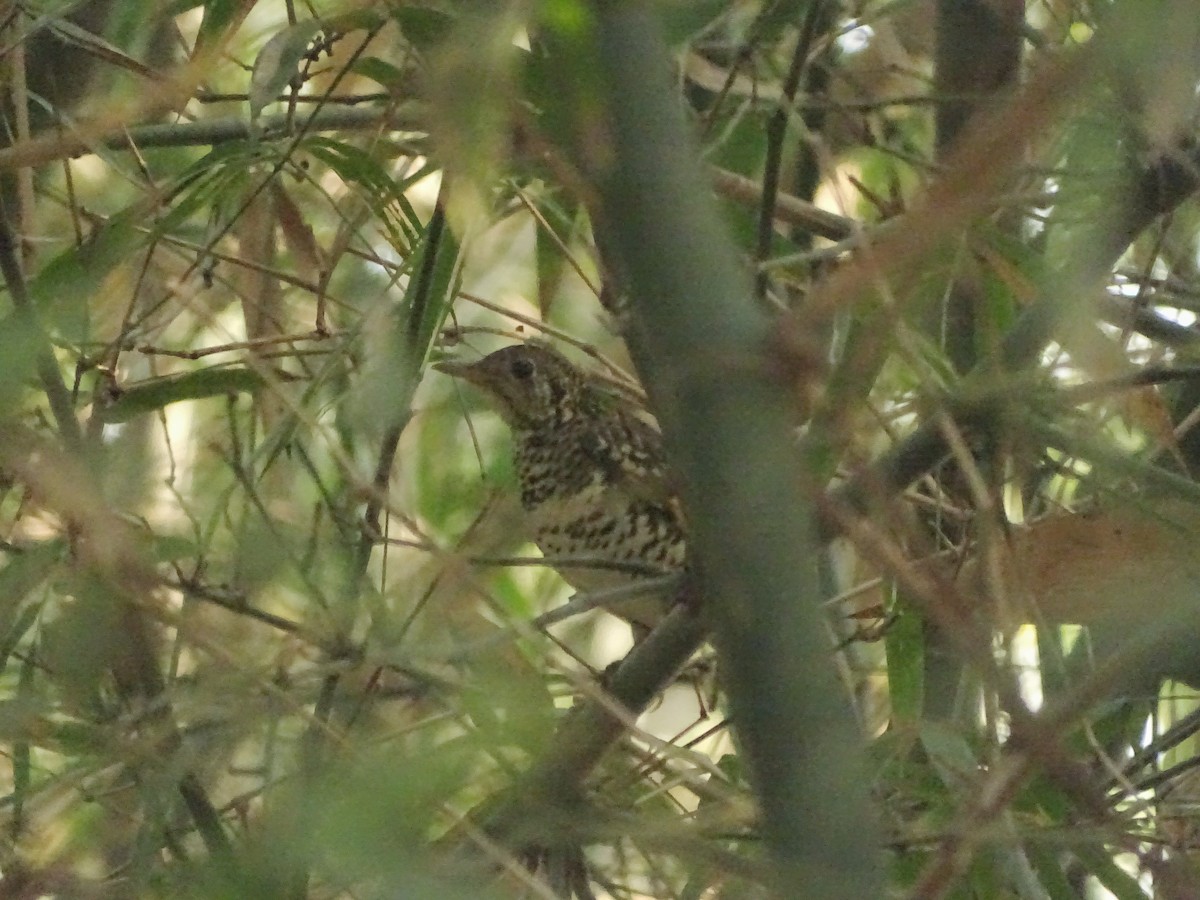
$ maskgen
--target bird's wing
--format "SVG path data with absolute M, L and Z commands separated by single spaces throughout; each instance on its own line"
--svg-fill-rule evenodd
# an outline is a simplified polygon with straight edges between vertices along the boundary
M 582 449 L 605 475 L 609 484 L 619 488 L 632 497 L 654 504 L 677 507 L 676 493 L 666 461 L 661 435 L 650 425 L 626 410 L 617 409 L 602 417 L 595 428 L 586 429 Z

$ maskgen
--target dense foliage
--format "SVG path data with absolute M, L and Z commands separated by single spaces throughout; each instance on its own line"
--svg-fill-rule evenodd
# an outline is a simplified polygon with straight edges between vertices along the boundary
M 1197 362 L 1200 15 L 1186 0 L 782 0 L 758 3 L 554 0 L 496 3 L 41 0 L 5 6 L 0 333 L 0 895 L 86 897 L 652 896 L 1191 897 L 1200 889 L 1194 864 L 1200 513 Z M 642 397 L 663 426 L 702 573 L 696 593 L 631 653 L 629 628 L 596 609 L 545 624 L 571 591 L 524 539 L 505 427 L 480 398 L 429 366 L 530 338 L 550 340 L 622 398 Z

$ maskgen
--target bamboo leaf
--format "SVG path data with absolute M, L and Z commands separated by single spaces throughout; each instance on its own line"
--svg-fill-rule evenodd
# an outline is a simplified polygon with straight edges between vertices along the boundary
M 263 47 L 254 61 L 249 87 L 249 104 L 251 120 L 256 121 L 265 107 L 274 102 L 282 91 L 297 74 L 298 65 L 308 52 L 312 39 L 324 29 L 322 23 L 315 19 L 309 19 L 297 23 L 275 34 Z
M 173 403 L 239 393 L 255 393 L 264 386 L 264 380 L 257 372 L 243 368 L 208 368 L 144 381 L 131 386 L 122 387 L 116 399 L 101 409 L 101 420 L 109 424 L 126 422 L 140 415 L 159 410 Z

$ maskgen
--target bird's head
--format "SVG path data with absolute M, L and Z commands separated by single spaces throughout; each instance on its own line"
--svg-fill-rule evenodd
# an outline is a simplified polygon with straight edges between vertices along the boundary
M 480 387 L 489 394 L 501 415 L 511 427 L 527 430 L 535 430 L 562 425 L 584 412 L 593 401 L 591 390 L 583 374 L 561 355 L 545 346 L 527 343 L 502 348 L 473 363 L 446 361 L 436 363 L 434 368 Z

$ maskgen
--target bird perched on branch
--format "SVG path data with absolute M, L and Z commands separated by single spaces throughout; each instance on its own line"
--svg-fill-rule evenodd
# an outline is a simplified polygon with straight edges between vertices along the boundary
M 678 502 L 670 490 L 660 433 L 636 415 L 631 403 L 605 390 L 559 353 L 540 343 L 527 343 L 502 348 L 473 363 L 441 362 L 435 368 L 483 389 L 512 432 L 516 470 L 530 536 L 561 576 L 578 591 L 596 592 L 633 583 L 638 579 L 682 571 L 685 563 L 684 524 Z M 642 628 L 653 627 L 667 610 L 667 598 L 613 603 L 609 610 Z

